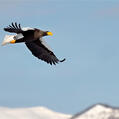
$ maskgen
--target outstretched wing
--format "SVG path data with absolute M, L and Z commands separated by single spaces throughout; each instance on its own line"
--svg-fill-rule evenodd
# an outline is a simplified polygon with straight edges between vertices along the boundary
M 8 32 L 16 33 L 19 34 L 17 33 L 22 33 L 23 31 L 21 28 L 20 24 L 17 25 L 16 21 L 15 23 L 13 23 L 7 27 L 3 29 Z
M 28 42 L 27 44 L 27 42 L 25 43 L 29 50 L 31 51 L 34 56 L 46 62 L 51 64 L 52 66 L 52 64 L 56 65 L 56 63 L 61 62 L 62 62 L 66 59 L 61 60 L 61 61 L 56 57 L 52 51 L 51 51 L 41 43 L 41 42 L 38 38 L 38 40 L 32 42 Z

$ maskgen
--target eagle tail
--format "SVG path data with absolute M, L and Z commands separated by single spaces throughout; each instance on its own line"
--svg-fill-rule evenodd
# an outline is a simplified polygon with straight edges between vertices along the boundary
M 10 43 L 10 41 L 14 40 L 15 35 L 6 35 L 1 45 L 2 45 L 2 46 Z

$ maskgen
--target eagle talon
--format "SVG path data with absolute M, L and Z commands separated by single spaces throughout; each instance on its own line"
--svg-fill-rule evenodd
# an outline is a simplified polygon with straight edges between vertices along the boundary
M 10 41 L 11 44 L 13 44 L 17 41 L 15 40 Z

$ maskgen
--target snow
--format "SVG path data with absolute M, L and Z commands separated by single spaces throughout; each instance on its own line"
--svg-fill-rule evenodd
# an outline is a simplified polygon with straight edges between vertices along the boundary
M 57 112 L 55 112 L 44 107 L 40 107 L 26 108 L 4 108 L 4 107 L 2 108 L 1 106 L 0 111 L 0 119 L 67 119 L 71 117 L 71 115 L 59 113 Z
M 100 104 L 96 105 L 93 107 L 82 113 L 78 115 L 77 113 L 76 117 L 75 115 L 73 119 L 119 119 L 119 109 L 117 108 L 113 108 L 108 106 L 102 105 L 98 105 Z
M 84 111 L 73 116 L 68 114 L 65 114 L 53 111 L 47 108 L 43 107 L 39 107 L 25 108 L 10 108 L 0 107 L 0 119 L 119 119 L 119 108 L 114 108 L 106 105 L 102 105 L 98 104 L 93 106 L 92 107 L 85 110 Z

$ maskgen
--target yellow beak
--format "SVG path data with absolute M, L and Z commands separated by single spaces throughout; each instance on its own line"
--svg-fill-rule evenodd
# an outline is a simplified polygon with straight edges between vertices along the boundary
M 51 32 L 47 32 L 47 36 L 48 35 L 52 36 L 54 34 Z

